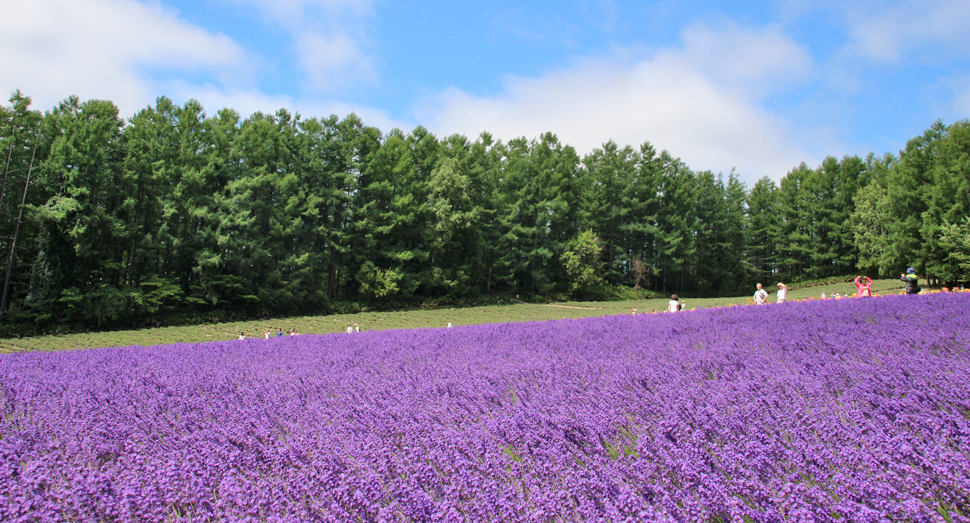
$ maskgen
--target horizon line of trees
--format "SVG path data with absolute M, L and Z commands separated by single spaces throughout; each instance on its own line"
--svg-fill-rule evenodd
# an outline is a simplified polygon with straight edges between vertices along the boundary
M 386 132 L 366 125 L 355 115 L 307 119 L 282 109 L 273 114 L 256 113 L 245 119 L 228 107 L 210 115 L 193 99 L 180 106 L 164 97 L 125 120 L 111 101 L 68 98 L 46 113 L 31 109 L 31 99 L 17 90 L 0 110 L 0 150 L 4 162 L 0 201 L 0 247 L 8 264 L 0 329 L 7 334 L 83 326 L 102 328 L 143 323 L 157 316 L 222 311 L 246 315 L 316 313 L 346 302 L 405 303 L 442 297 L 464 300 L 504 294 L 549 298 L 609 296 L 624 288 L 700 296 L 744 293 L 757 281 L 796 281 L 854 274 L 894 276 L 912 265 L 924 276 L 949 283 L 970 281 L 970 122 L 963 120 L 947 126 L 938 121 L 897 155 L 828 157 L 816 168 L 801 164 L 776 182 L 765 176 L 748 189 L 734 173 L 694 172 L 678 158 L 645 142 L 637 148 L 608 141 L 583 157 L 551 133 L 503 142 L 484 132 L 473 141 L 459 134 L 438 138 L 422 127 Z

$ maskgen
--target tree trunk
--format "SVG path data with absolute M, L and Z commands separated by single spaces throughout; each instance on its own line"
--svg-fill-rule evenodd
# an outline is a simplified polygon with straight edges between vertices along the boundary
M 2 316 L 8 301 L 8 294 L 13 264 L 15 257 L 15 247 L 19 232 L 20 225 L 31 173 L 37 145 L 35 142 L 27 174 L 22 200 L 18 214 L 13 238 L 11 244 L 11 251 L 3 289 L 2 299 L 0 299 L 0 323 L 2 323 Z

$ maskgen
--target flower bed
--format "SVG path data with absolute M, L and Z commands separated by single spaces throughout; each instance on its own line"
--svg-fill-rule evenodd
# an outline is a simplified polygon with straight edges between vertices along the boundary
M 462 327 L 12 355 L 0 357 L 0 521 L 617 521 L 621 520 L 686 521 L 967 521 L 970 509 L 970 293 L 795 303 L 650 315 Z

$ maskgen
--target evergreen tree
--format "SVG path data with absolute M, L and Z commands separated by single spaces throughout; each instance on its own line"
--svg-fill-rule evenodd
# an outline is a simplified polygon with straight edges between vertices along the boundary
M 696 177 L 682 161 L 663 151 L 660 156 L 661 172 L 659 178 L 658 191 L 657 234 L 652 263 L 658 270 L 658 289 L 666 295 L 673 289 L 685 289 L 689 283 L 688 265 L 696 247 L 691 234 L 692 222 L 691 207 L 692 195 L 696 185 Z
M 926 209 L 921 216 L 921 225 L 919 230 L 925 262 L 925 273 L 928 278 L 936 278 L 949 283 L 961 281 L 966 272 L 961 268 L 959 258 L 950 256 L 961 244 L 959 237 L 960 227 L 970 212 L 970 121 L 962 121 L 949 126 L 940 137 L 936 150 L 935 162 L 930 171 L 930 184 L 923 188 Z M 942 242 L 941 237 L 946 232 L 949 242 Z
M 886 183 L 888 212 L 891 216 L 887 257 L 890 264 L 892 273 L 900 273 L 910 266 L 914 266 L 920 274 L 925 272 L 928 253 L 924 245 L 920 230 L 923 224 L 923 215 L 928 209 L 928 192 L 932 182 L 932 170 L 937 161 L 939 143 L 946 131 L 945 125 L 938 121 L 931 126 L 922 136 L 909 140 L 905 149 L 900 153 L 898 161 L 888 173 Z
M 0 318 L 6 318 L 7 323 L 18 321 L 24 308 L 33 306 L 23 298 L 29 293 L 27 272 L 31 266 L 36 236 L 34 225 L 30 220 L 30 208 L 38 202 L 38 191 L 30 186 L 36 186 L 37 175 L 33 168 L 41 163 L 49 148 L 49 141 L 43 130 L 40 113 L 30 108 L 32 100 L 17 89 L 9 96 L 10 107 L 0 106 L 0 154 L 2 178 L 0 182 L 0 246 L 3 278 L 0 305 Z M 33 179 L 29 179 L 29 174 L 34 174 Z
M 285 110 L 243 118 L 228 108 L 210 117 L 196 100 L 179 106 L 163 96 L 125 122 L 111 102 L 68 98 L 44 116 L 30 109 L 30 99 L 17 90 L 0 110 L 0 149 L 4 179 L 0 185 L 0 235 L 10 253 L 9 304 L 2 328 L 55 328 L 59 325 L 117 325 L 153 322 L 165 314 L 207 311 L 253 315 L 326 310 L 345 300 L 404 302 L 420 299 L 498 293 L 550 296 L 599 294 L 608 286 L 642 286 L 667 293 L 734 294 L 755 279 L 799 280 L 851 274 L 856 269 L 889 277 L 912 265 L 930 278 L 954 284 L 968 278 L 970 191 L 970 123 L 935 124 L 896 156 L 827 158 L 815 169 L 803 164 L 775 182 L 763 177 L 748 192 L 735 173 L 692 172 L 681 160 L 644 142 L 638 150 L 609 141 L 582 158 L 552 133 L 503 143 L 484 132 L 473 142 L 458 134 L 440 140 L 424 128 L 383 134 L 354 116 L 304 119 Z
M 631 147 L 619 148 L 616 143 L 610 141 L 585 156 L 583 160 L 587 182 L 583 195 L 583 206 L 587 212 L 589 222 L 597 232 L 602 243 L 602 259 L 606 272 L 605 277 L 610 284 L 618 284 L 623 282 L 633 260 L 643 255 L 643 245 L 638 250 L 629 236 L 645 216 L 637 216 L 636 211 L 640 208 L 638 197 L 644 193 L 636 191 L 639 157 Z
M 745 271 L 753 279 L 759 281 L 768 281 L 778 269 L 779 250 L 778 246 L 782 236 L 782 216 L 780 211 L 779 190 L 776 184 L 769 177 L 762 177 L 751 189 L 747 196 L 744 234 L 746 251 L 743 260 L 745 264 Z
M 120 318 L 132 306 L 135 293 L 121 285 L 124 271 L 124 258 L 121 246 L 125 228 L 123 205 L 127 198 L 121 189 L 125 186 L 121 169 L 123 148 L 121 131 L 123 124 L 116 107 L 111 102 L 94 100 L 82 103 L 72 97 L 62 103 L 47 117 L 51 143 L 49 153 L 42 165 L 38 183 L 47 199 L 36 211 L 45 235 L 54 236 L 42 240 L 40 245 L 51 249 L 43 253 L 45 265 L 37 269 L 43 276 L 38 283 L 40 289 L 30 294 L 43 302 L 56 301 L 63 305 L 74 319 L 104 325 Z

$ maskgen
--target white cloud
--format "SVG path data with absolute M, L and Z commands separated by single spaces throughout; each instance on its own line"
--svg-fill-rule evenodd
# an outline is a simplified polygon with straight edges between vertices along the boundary
M 345 34 L 338 32 L 322 35 L 307 31 L 297 38 L 299 61 L 304 71 L 309 89 L 326 89 L 336 87 L 347 82 L 348 78 L 358 81 L 373 81 L 376 75 L 371 62 L 355 40 Z
M 209 32 L 181 21 L 171 12 L 131 0 L 33 0 L 7 4 L 0 22 L 0 85 L 6 92 L 19 88 L 34 99 L 35 107 L 47 109 L 73 93 L 84 99 L 96 98 L 113 100 L 126 115 L 154 100 L 153 80 L 147 74 L 148 68 L 207 74 L 217 77 L 244 76 L 248 68 L 241 47 L 226 36 Z
M 849 35 L 853 41 L 851 51 L 859 55 L 882 61 L 895 61 L 908 51 L 928 48 L 937 52 L 944 50 L 962 57 L 970 56 L 970 32 L 966 31 L 970 23 L 970 3 L 965 0 L 907 0 L 893 3 L 851 4 L 846 6 L 850 26 Z
M 199 86 L 173 81 L 166 86 L 166 92 L 171 93 L 169 97 L 177 104 L 181 104 L 190 99 L 196 99 L 202 104 L 208 115 L 215 115 L 220 109 L 227 108 L 236 110 L 243 119 L 258 111 L 268 114 L 274 114 L 279 108 L 284 108 L 293 113 L 299 113 L 306 118 L 318 117 L 323 118 L 333 114 L 342 119 L 354 112 L 366 125 L 376 127 L 384 133 L 396 127 L 406 131 L 412 128 L 412 124 L 391 118 L 384 112 L 373 108 L 340 102 L 302 98 L 295 98 L 284 95 L 269 95 L 257 90 L 227 89 L 213 85 Z
M 776 28 L 771 28 L 758 32 L 743 29 L 730 23 L 724 23 L 724 27 L 716 31 L 706 27 L 697 26 L 685 29 L 682 34 L 683 48 L 662 54 L 674 60 L 683 61 L 702 72 L 710 79 L 721 85 L 739 88 L 752 95 L 762 95 L 804 80 L 812 74 L 814 64 L 806 51 Z
M 367 15 L 373 12 L 373 0 L 232 0 L 238 3 L 243 3 L 255 5 L 283 22 L 290 23 L 294 22 L 293 18 L 304 15 L 308 12 L 318 11 L 330 14 L 346 14 Z
M 133 0 L 33 0 L 10 5 L 0 21 L 0 88 L 4 97 L 17 88 L 33 98 L 35 109 L 48 110 L 69 95 L 77 95 L 83 100 L 95 98 L 113 101 L 119 108 L 121 117 L 129 117 L 164 94 L 180 104 L 190 99 L 198 99 L 210 115 L 225 107 L 234 108 L 244 118 L 256 111 L 273 114 L 282 107 L 309 117 L 336 114 L 342 118 L 354 111 L 366 123 L 386 131 L 394 127 L 409 128 L 410 124 L 392 119 L 384 112 L 370 108 L 312 97 L 296 97 L 266 94 L 254 88 L 255 66 L 249 63 L 241 46 L 226 36 L 209 32 L 179 19 L 175 13 Z M 307 47 L 319 51 L 300 57 L 319 82 L 334 81 L 324 76 L 342 68 L 359 67 L 352 64 L 361 54 L 352 40 L 341 41 L 337 33 L 330 42 L 316 35 L 306 35 Z M 277 8 L 303 8 L 310 4 L 332 8 L 361 10 L 364 3 L 336 0 L 290 1 Z M 185 78 L 202 78 L 194 82 Z
M 691 168 L 728 172 L 735 166 L 749 185 L 765 174 L 777 180 L 801 162 L 816 159 L 794 139 L 795 130 L 786 122 L 760 107 L 761 98 L 776 91 L 780 85 L 810 78 L 815 67 L 805 51 L 773 29 L 750 31 L 731 26 L 721 32 L 697 26 L 683 32 L 683 48 L 660 51 L 636 62 L 614 58 L 589 59 L 570 69 L 551 72 L 535 78 L 509 78 L 502 93 L 494 96 L 476 96 L 452 87 L 418 109 L 421 117 L 434 131 L 444 134 L 459 133 L 474 136 L 485 130 L 504 140 L 520 136 L 533 137 L 550 130 L 583 154 L 609 140 L 636 146 L 647 141 L 684 159 Z
M 373 83 L 377 78 L 371 56 L 364 51 L 368 43 L 366 19 L 374 13 L 372 0 L 229 0 L 238 4 L 254 5 L 266 14 L 271 21 L 290 35 L 297 50 L 298 64 L 303 74 L 303 87 L 309 91 L 334 91 L 353 87 L 363 83 Z
M 958 114 L 958 118 L 970 118 L 970 89 L 969 89 L 957 94 L 954 106 Z

